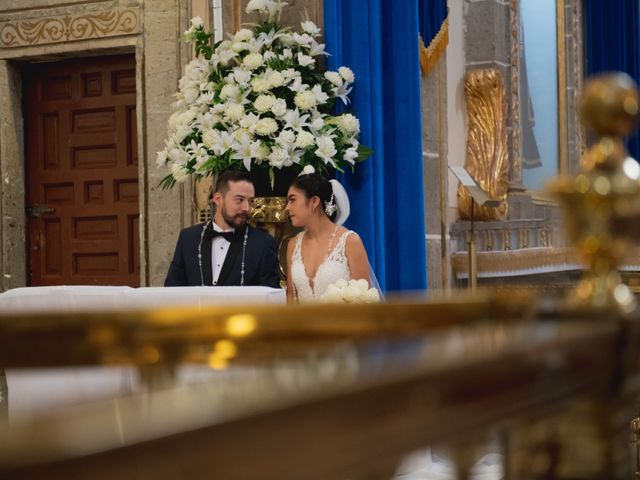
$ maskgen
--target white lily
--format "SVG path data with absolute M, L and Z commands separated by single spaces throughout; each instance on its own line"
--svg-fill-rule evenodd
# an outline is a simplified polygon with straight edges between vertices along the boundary
M 293 110 L 288 110 L 284 117 L 285 124 L 284 128 L 288 128 L 296 131 L 301 129 L 306 126 L 311 126 L 307 121 L 311 115 L 307 114 L 300 115 L 300 111 L 296 108 Z
M 211 147 L 216 155 L 223 155 L 226 151 L 234 147 L 235 140 L 232 134 L 227 131 L 222 131 L 216 143 Z
M 353 90 L 351 84 L 346 83 L 341 86 L 333 89 L 333 93 L 335 97 L 340 99 L 346 105 L 350 103 L 350 99 L 348 97 L 349 93 Z
M 328 99 L 328 95 L 324 92 L 319 84 L 316 84 L 311 90 L 315 98 L 317 104 L 320 105 L 326 103 Z
M 233 145 L 234 153 L 232 154 L 232 158 L 237 160 L 241 160 L 247 171 L 251 171 L 251 162 L 256 156 L 255 148 L 256 149 L 255 144 L 247 134 L 243 134 L 239 140 Z
M 316 144 L 318 148 L 313 152 L 326 163 L 324 164 L 330 164 L 335 168 L 334 157 L 336 155 L 337 151 L 331 135 L 320 135 L 316 140 Z

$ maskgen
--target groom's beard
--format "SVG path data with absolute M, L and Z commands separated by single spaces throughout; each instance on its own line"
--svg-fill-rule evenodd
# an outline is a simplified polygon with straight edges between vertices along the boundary
M 228 215 L 224 208 L 221 210 L 221 214 L 226 223 L 231 227 L 235 229 L 243 226 L 247 222 L 249 215 L 246 213 L 239 213 L 233 216 Z

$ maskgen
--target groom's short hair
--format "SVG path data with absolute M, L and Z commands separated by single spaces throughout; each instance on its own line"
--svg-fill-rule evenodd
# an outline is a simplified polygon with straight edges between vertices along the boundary
M 254 181 L 252 177 L 249 172 L 233 170 L 235 171 L 228 170 L 221 173 L 218 177 L 215 186 L 214 194 L 216 192 L 220 192 L 223 196 L 229 189 L 229 183 L 234 183 L 242 181 L 245 181 L 253 185 Z

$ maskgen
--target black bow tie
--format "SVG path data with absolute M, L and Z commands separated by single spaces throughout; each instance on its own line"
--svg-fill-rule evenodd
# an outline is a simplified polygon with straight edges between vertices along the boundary
M 229 242 L 231 242 L 234 237 L 235 232 L 233 231 L 228 231 L 224 232 L 213 230 L 212 230 L 211 234 L 211 238 L 215 238 L 219 236 L 223 237 L 223 238 Z

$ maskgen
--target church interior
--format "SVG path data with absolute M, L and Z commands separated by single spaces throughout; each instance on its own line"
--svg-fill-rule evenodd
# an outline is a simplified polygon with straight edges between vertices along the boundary
M 0 0 L 0 479 L 155 479 L 580 480 L 640 478 L 640 0 Z

